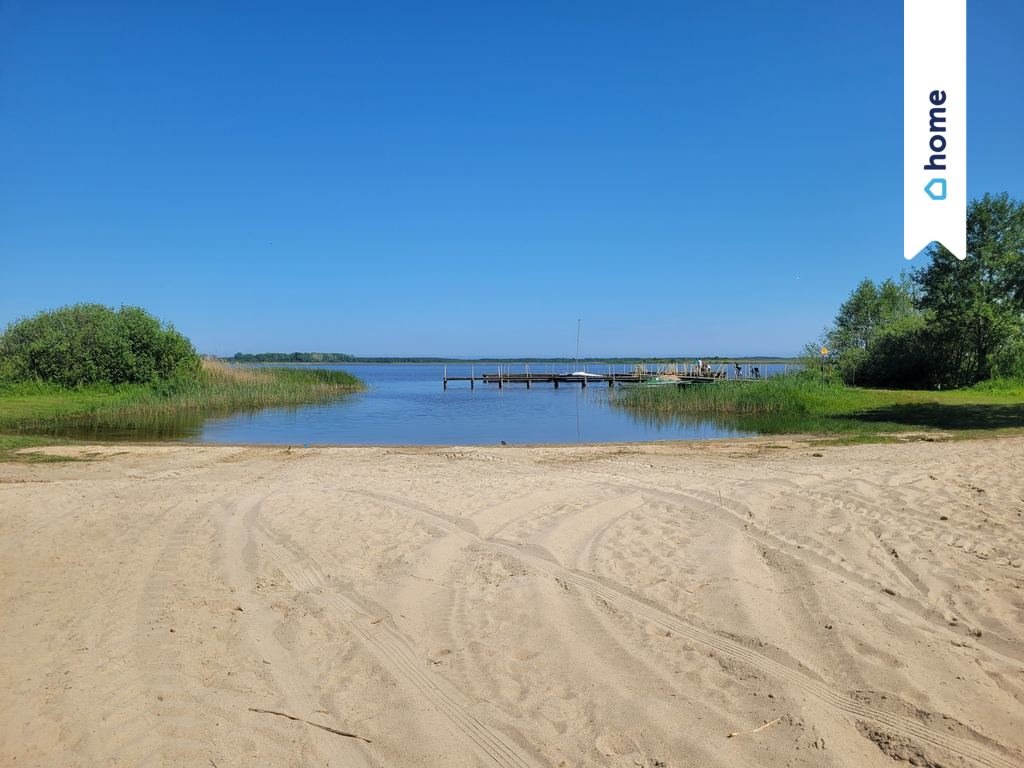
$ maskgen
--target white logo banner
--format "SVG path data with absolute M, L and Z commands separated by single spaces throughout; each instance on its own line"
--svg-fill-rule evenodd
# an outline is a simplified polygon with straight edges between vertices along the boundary
M 911 259 L 934 241 L 940 242 L 959 259 L 966 258 L 966 0 L 905 0 L 904 15 L 904 256 Z

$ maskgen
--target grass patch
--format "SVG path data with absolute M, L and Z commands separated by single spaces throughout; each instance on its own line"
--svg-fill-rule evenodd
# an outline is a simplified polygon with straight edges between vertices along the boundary
M 894 435 L 874 433 L 858 434 L 853 433 L 815 439 L 809 440 L 809 445 L 814 446 L 826 447 L 873 444 L 888 444 L 905 442 Z
M 0 432 L 56 435 L 161 438 L 181 436 L 200 424 L 205 417 L 241 412 L 251 412 L 270 407 L 291 407 L 334 400 L 364 388 L 360 380 L 345 372 L 318 369 L 264 368 L 235 367 L 207 359 L 195 381 L 168 381 L 145 385 L 93 386 L 71 389 L 37 382 L 0 385 Z
M 64 444 L 65 441 L 60 441 L 50 438 L 22 435 L 6 435 L 0 434 L 0 463 L 8 462 L 31 463 L 47 463 L 77 461 L 79 457 L 66 455 L 42 453 L 31 451 L 24 452 L 23 449 L 37 448 L 59 444 Z
M 710 421 L 725 427 L 766 434 L 803 433 L 846 435 L 846 439 L 912 430 L 938 430 L 985 433 L 1024 431 L 1024 381 L 989 382 L 967 389 L 947 391 L 884 390 L 859 388 L 822 382 L 806 376 L 797 375 L 756 382 L 726 382 L 674 388 L 640 388 L 624 390 L 615 398 L 615 404 L 642 418 L 659 422 L 685 422 Z

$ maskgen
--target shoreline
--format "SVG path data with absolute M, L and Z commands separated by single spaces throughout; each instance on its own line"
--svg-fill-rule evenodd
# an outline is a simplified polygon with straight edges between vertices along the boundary
M 103 448 L 222 448 L 299 451 L 303 450 L 396 449 L 411 451 L 514 449 L 542 450 L 547 449 L 652 449 L 727 447 L 755 446 L 774 447 L 784 444 L 788 447 L 812 447 L 849 448 L 861 445 L 902 445 L 918 443 L 948 443 L 964 441 L 1006 440 L 1024 437 L 1024 429 L 1004 428 L 995 430 L 968 430 L 885 432 L 870 434 L 818 433 L 783 433 L 713 438 L 599 442 L 545 443 L 281 443 L 196 441 L 184 439 L 141 439 L 133 437 L 122 440 L 86 440 L 57 437 L 29 432 L 0 432 L 0 437 L 25 438 L 55 442 L 10 449 L 14 451 L 45 451 L 54 452 Z

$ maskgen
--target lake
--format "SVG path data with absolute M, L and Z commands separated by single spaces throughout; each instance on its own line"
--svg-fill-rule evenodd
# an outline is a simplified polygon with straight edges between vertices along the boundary
M 240 444 L 469 445 L 551 443 L 557 444 L 673 440 L 697 440 L 745 436 L 750 434 L 709 421 L 659 423 L 641 419 L 609 404 L 611 390 L 605 385 L 587 387 L 538 385 L 530 389 L 513 383 L 499 390 L 496 385 L 478 383 L 472 391 L 467 382 L 451 382 L 447 391 L 442 388 L 444 364 L 345 364 L 320 367 L 351 372 L 366 382 L 370 390 L 330 403 L 291 409 L 273 409 L 206 420 L 189 428 L 182 438 L 192 442 Z M 446 365 L 449 376 L 497 371 L 496 365 Z M 762 366 L 763 375 L 771 375 L 783 366 Z M 562 372 L 573 367 L 553 363 L 552 370 Z M 530 369 L 537 373 L 549 369 L 536 363 Z M 606 371 L 608 366 L 590 366 L 592 372 Z

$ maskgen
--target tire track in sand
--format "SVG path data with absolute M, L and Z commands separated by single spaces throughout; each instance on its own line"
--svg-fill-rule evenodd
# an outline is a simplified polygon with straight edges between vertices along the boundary
M 998 750 L 961 737 L 934 729 L 912 718 L 886 711 L 843 695 L 825 683 L 744 646 L 682 619 L 631 594 L 624 588 L 563 567 L 551 561 L 523 551 L 505 542 L 486 540 L 465 529 L 460 523 L 429 507 L 404 498 L 357 489 L 346 489 L 354 493 L 409 509 L 448 534 L 461 538 L 468 544 L 486 547 L 506 553 L 539 572 L 561 580 L 597 597 L 620 609 L 670 631 L 713 652 L 746 664 L 791 685 L 808 696 L 849 716 L 857 723 L 864 723 L 887 732 L 901 735 L 987 768 L 1020 768 L 1022 756 L 1015 755 L 1000 745 Z
M 257 577 L 255 543 L 251 534 L 255 517 L 261 505 L 269 496 L 253 496 L 223 505 L 217 518 L 218 561 L 226 584 L 244 609 L 240 615 L 245 617 L 243 630 L 248 639 L 255 639 L 265 666 L 263 672 L 269 685 L 267 705 L 309 716 L 319 703 L 316 699 L 317 683 L 293 657 L 274 631 L 273 619 L 269 619 L 258 610 L 265 605 L 264 596 L 250 587 Z M 358 740 L 343 740 L 339 743 L 315 730 L 295 727 L 273 718 L 260 724 L 260 733 L 280 736 L 293 754 L 297 744 L 305 763 L 329 764 L 331 757 L 342 758 L 348 767 L 370 766 L 367 747 Z M 291 762 L 286 759 L 281 759 L 283 765 Z
M 715 496 L 707 489 L 695 493 L 678 490 L 669 491 L 639 484 L 633 478 L 613 473 L 599 473 L 592 470 L 575 469 L 573 473 L 595 475 L 600 479 L 583 481 L 616 493 L 637 492 L 652 498 L 689 507 L 699 505 L 702 511 L 712 513 L 724 523 L 731 526 L 762 546 L 780 552 L 808 565 L 829 572 L 874 595 L 884 592 L 886 586 L 867 573 L 844 564 L 841 555 L 820 543 L 809 540 L 796 540 L 757 521 L 748 507 L 734 500 Z M 990 631 L 979 637 L 971 634 L 971 628 L 965 624 L 950 626 L 944 616 L 943 608 L 939 604 L 922 601 L 928 597 L 918 592 L 922 600 L 910 594 L 889 595 L 887 603 L 893 610 L 926 622 L 942 633 L 961 641 L 967 640 L 1009 663 L 1016 665 L 1024 662 L 1024 651 L 1019 643 Z
M 843 563 L 840 555 L 821 543 L 805 538 L 797 539 L 759 524 L 744 505 L 729 499 L 716 499 L 708 492 L 702 495 L 677 491 L 662 491 L 655 489 L 640 489 L 651 496 L 686 505 L 700 505 L 705 512 L 718 512 L 718 519 L 740 530 L 762 545 L 784 553 L 806 564 L 832 573 L 863 589 L 875 594 L 884 593 L 889 595 L 888 603 L 905 614 L 926 622 L 940 632 L 959 639 L 966 639 L 1013 664 L 1024 662 L 1024 653 L 1019 644 L 989 631 L 982 638 L 972 635 L 968 626 L 950 626 L 944 617 L 941 607 L 936 603 L 925 602 L 911 594 L 895 594 L 885 593 L 886 585 L 878 581 L 866 572 Z M 927 596 L 917 592 L 923 599 Z
M 425 659 L 421 658 L 389 618 L 379 618 L 388 614 L 383 610 L 375 617 L 331 582 L 316 562 L 286 538 L 257 522 L 256 515 L 248 516 L 251 527 L 248 532 L 262 537 L 261 552 L 273 561 L 294 588 L 328 607 L 351 628 L 360 641 L 394 677 L 412 687 L 440 711 L 469 742 L 486 763 L 504 768 L 537 768 L 538 762 L 496 729 L 484 722 L 473 713 L 471 702 L 447 681 L 427 671 Z
M 145 537 L 159 536 L 163 544 L 140 570 L 140 580 L 111 587 L 113 594 L 124 592 L 124 602 L 135 602 L 134 621 L 128 623 L 111 618 L 108 629 L 101 642 L 111 656 L 123 647 L 126 655 L 116 673 L 106 678 L 110 688 L 97 701 L 108 733 L 93 751 L 98 759 L 142 766 L 205 764 L 217 746 L 208 723 L 212 717 L 224 731 L 245 731 L 240 710 L 226 708 L 218 696 L 223 690 L 223 680 L 202 682 L 201 659 L 185 655 L 182 646 L 191 640 L 173 628 L 173 605 L 176 600 L 203 599 L 193 559 L 187 555 L 201 553 L 204 561 L 210 556 L 211 541 L 203 524 L 227 501 L 223 496 L 197 504 L 176 503 L 160 511 L 144 530 L 145 536 L 136 543 L 143 552 Z M 284 765 L 293 745 L 288 734 L 275 724 L 261 731 L 267 761 Z M 138 530 L 133 526 L 123 526 L 122 539 Z M 197 715 L 197 700 L 208 711 L 206 716 Z M 116 552 L 128 545 L 105 545 Z

